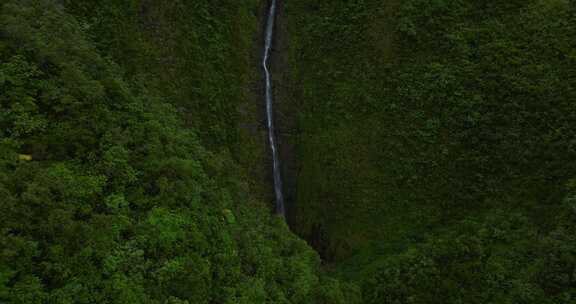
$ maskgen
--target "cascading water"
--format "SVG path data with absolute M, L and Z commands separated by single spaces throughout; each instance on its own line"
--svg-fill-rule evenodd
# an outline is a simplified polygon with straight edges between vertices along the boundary
M 269 143 L 272 155 L 273 167 L 273 173 L 276 204 L 276 212 L 281 215 L 285 216 L 284 202 L 281 176 L 280 169 L 280 162 L 278 156 L 278 151 L 275 132 L 273 114 L 273 98 L 271 74 L 269 66 L 270 53 L 272 46 L 274 34 L 274 27 L 276 16 L 277 0 L 271 0 L 267 18 L 267 22 L 265 32 L 265 39 L 264 52 L 262 64 L 265 75 L 265 97 L 266 107 L 267 123 Z

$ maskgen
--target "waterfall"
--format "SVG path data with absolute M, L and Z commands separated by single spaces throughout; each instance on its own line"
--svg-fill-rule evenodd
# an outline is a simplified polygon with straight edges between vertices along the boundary
M 285 216 L 284 202 L 280 166 L 280 162 L 278 156 L 278 150 L 274 126 L 273 107 L 273 96 L 271 74 L 269 64 L 270 54 L 273 42 L 274 34 L 274 28 L 276 16 L 277 0 L 271 0 L 266 22 L 264 53 L 262 63 L 265 76 L 265 96 L 268 136 L 269 144 L 272 155 L 274 185 L 276 205 L 276 212 L 281 215 Z

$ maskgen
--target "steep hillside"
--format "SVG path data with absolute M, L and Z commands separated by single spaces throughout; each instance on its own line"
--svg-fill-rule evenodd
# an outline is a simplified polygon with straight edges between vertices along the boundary
M 6 0 L 0 6 L 0 302 L 5 303 L 295 303 L 335 303 L 334 295 L 344 299 L 340 282 L 319 278 L 319 256 L 303 242 L 289 232 L 285 224 L 272 214 L 266 186 L 261 181 L 264 148 L 258 132 L 249 133 L 245 123 L 258 120 L 257 99 L 251 89 L 259 78 L 254 59 L 261 1 L 132 1 Z
M 298 304 L 463 304 L 576 304 L 576 3 L 572 0 L 387 0 L 280 0 L 281 16 L 272 61 L 277 100 L 280 146 L 286 176 L 288 213 L 293 234 L 281 218 L 273 215 L 273 204 L 259 68 L 263 13 L 269 1 L 55 0 L 4 0 L 0 5 L 0 303 L 21 304 L 137 304 L 293 303 Z
M 299 113 L 297 197 L 294 229 L 317 249 L 338 275 L 359 282 L 363 287 L 365 303 L 571 303 L 576 301 L 575 280 L 576 245 L 573 238 L 574 216 L 566 186 L 576 174 L 576 102 L 576 25 L 574 1 L 556 0 L 508 1 L 429 0 L 389 1 L 327 1 L 295 0 L 286 2 L 290 34 L 288 95 L 292 97 Z

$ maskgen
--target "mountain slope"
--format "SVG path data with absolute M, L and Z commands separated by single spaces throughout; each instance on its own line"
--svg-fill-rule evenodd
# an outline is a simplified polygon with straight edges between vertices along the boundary
M 209 1 L 95 1 L 9 0 L 0 5 L 0 303 L 313 303 L 331 297 L 327 291 L 340 293 L 339 282 L 320 279 L 318 254 L 289 232 L 284 222 L 272 215 L 265 188 L 252 171 L 261 171 L 263 146 L 238 125 L 258 116 L 252 92 L 248 89 L 258 78 L 251 57 L 261 3 L 226 1 L 215 4 Z
M 571 303 L 574 299 L 574 243 L 570 235 L 574 217 L 565 197 L 570 197 L 567 185 L 576 174 L 574 144 L 576 65 L 574 54 L 576 34 L 574 1 L 557 0 L 512 1 L 422 0 L 398 1 L 326 1 L 294 0 L 286 3 L 290 34 L 288 95 L 297 105 L 300 134 L 297 141 L 299 166 L 294 231 L 308 240 L 342 277 L 346 277 L 363 285 L 365 303 Z

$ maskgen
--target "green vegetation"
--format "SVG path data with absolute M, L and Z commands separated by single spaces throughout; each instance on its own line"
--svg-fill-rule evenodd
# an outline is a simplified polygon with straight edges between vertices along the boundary
M 272 196 L 266 168 L 266 133 L 258 124 L 262 110 L 254 87 L 261 78 L 257 66 L 259 17 L 267 1 L 149 0 L 4 0 L 0 6 L 0 303 L 21 304 L 109 303 L 190 304 L 276 303 L 313 304 L 464 304 L 571 304 L 576 302 L 576 3 L 571 0 L 388 0 L 282 0 L 285 58 L 279 58 L 275 77 L 285 82 L 277 86 L 284 117 L 299 132 L 293 138 L 298 168 L 293 232 L 272 211 Z
M 247 88 L 258 79 L 252 57 L 261 1 L 115 1 L 5 0 L 0 5 L 0 303 L 22 304 L 45 303 L 183 303 L 337 303 L 331 298 L 346 295 L 347 285 L 318 276 L 319 257 L 306 243 L 290 233 L 284 223 L 272 214 L 257 172 L 262 170 L 264 145 L 240 125 L 257 117 L 256 97 Z
M 294 230 L 317 248 L 337 275 L 361 285 L 364 303 L 574 303 L 576 299 L 574 223 L 576 218 L 570 203 L 569 182 L 576 174 L 576 88 L 576 3 L 563 0 L 493 1 L 484 0 L 328 1 L 294 0 L 286 2 L 290 45 L 287 90 L 297 106 L 300 131 L 297 139 L 299 168 Z

